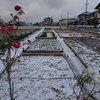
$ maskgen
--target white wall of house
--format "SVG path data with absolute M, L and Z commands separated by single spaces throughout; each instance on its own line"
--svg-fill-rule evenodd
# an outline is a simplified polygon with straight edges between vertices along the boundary
M 100 13 L 97 13 L 97 18 L 100 18 Z
M 97 18 L 100 18 L 100 7 L 98 7 Z
M 60 25 L 67 25 L 68 23 L 71 19 L 69 18 L 63 18 L 65 19 L 60 19 L 59 22 Z

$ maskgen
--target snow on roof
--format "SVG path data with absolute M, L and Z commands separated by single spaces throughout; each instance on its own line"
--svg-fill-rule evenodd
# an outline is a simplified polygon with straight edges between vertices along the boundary
M 90 12 L 84 12 L 80 14 L 77 16 L 86 15 L 90 15 Z
M 100 3 L 94 8 L 97 9 L 100 7 Z

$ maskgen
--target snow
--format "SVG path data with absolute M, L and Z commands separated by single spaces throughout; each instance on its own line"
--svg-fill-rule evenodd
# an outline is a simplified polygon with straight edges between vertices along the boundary
M 52 33 L 47 33 L 47 37 L 53 37 Z
M 17 50 L 15 49 L 14 48 L 11 52 L 12 55 L 10 56 L 14 57 L 15 53 L 15 50 L 17 51 L 16 56 L 16 57 L 20 56 L 23 50 L 24 47 L 24 49 L 28 48 L 29 44 L 27 42 L 29 39 L 31 42 L 37 39 L 35 37 L 41 33 L 44 29 L 45 28 L 41 29 L 40 31 L 36 32 L 29 36 L 28 37 L 28 38 L 23 39 L 25 40 L 20 41 L 21 45 L 21 47 Z M 0 74 L 5 68 L 0 60 L 0 66 L 1 64 L 0 69 Z M 2 58 L 5 58 L 3 55 Z
M 63 38 L 60 38 L 56 32 L 54 31 L 53 31 L 57 37 L 57 38 L 60 42 L 63 49 L 65 55 L 66 54 L 68 57 L 69 55 L 69 59 L 70 58 L 72 63 L 76 69 L 77 70 L 81 70 L 77 72 L 79 73 L 77 74 L 81 74 L 81 73 L 84 69 L 84 67 L 82 63 L 80 61 L 71 50 L 65 43 L 63 40 Z
M 29 47 L 28 50 L 62 50 L 61 46 L 59 45 L 59 41 L 58 41 L 55 39 L 38 39 L 32 43 Z
M 89 35 L 77 33 L 75 32 L 71 33 L 59 33 L 60 37 L 89 37 Z
M 68 96 L 69 98 L 70 96 L 71 100 L 77 100 L 75 99 L 75 95 L 73 92 L 73 87 L 76 83 L 76 81 L 74 78 L 74 74 L 69 64 L 68 59 L 66 61 L 65 57 L 61 56 L 21 56 L 22 50 L 27 48 L 30 47 L 31 49 L 40 50 L 40 48 L 36 49 L 36 45 L 40 45 L 44 43 L 40 41 L 37 41 L 37 44 L 34 44 L 34 41 L 36 41 L 36 37 L 45 30 L 44 29 L 44 28 L 39 31 L 31 35 L 27 38 L 22 41 L 20 41 L 22 46 L 20 47 L 22 48 L 18 49 L 16 57 L 20 56 L 17 60 L 12 67 L 11 78 L 12 82 L 14 82 L 14 94 L 15 100 L 68 100 Z M 70 46 L 73 45 L 74 50 L 78 53 L 80 57 L 85 59 L 84 61 L 86 62 L 89 67 L 93 66 L 96 72 L 98 71 L 100 63 L 100 56 L 96 53 L 88 48 L 85 47 L 77 43 L 69 42 Z M 83 71 L 85 67 L 84 66 L 81 62 L 68 46 L 66 44 L 63 39 L 59 37 L 58 33 L 57 33 L 53 30 L 51 30 L 55 33 L 58 42 L 55 45 L 59 42 L 58 46 L 59 48 L 59 44 L 63 49 L 63 54 L 65 54 L 69 59 L 72 65 L 79 75 Z M 6 73 L 4 73 L 1 78 L 0 81 L 0 99 L 3 100 L 9 100 L 9 88 L 6 76 Z M 96 57 L 94 61 L 91 63 L 92 56 L 94 57 L 94 55 L 90 55 L 91 54 L 95 54 Z M 0 67 L 0 71 L 1 71 L 5 68 L 4 67 L 2 64 Z M 79 88 L 77 86 L 76 90 L 78 94 L 79 91 Z M 27 43 L 28 40 L 32 41 L 31 42 L 31 44 Z M 79 53 L 83 50 L 86 53 L 82 54 L 84 53 Z M 14 55 L 14 51 L 12 51 L 12 58 Z M 87 51 L 89 55 L 87 58 Z M 96 87 L 99 89 L 99 86 Z M 52 47 L 52 43 L 50 46 Z M 47 43 L 46 41 L 43 42 Z
M 94 69 L 95 73 L 99 73 L 100 67 L 100 55 L 94 51 L 87 48 L 88 47 L 83 46 L 80 44 L 72 40 L 70 40 L 66 39 L 66 40 L 71 47 L 76 51 L 74 52 L 78 52 L 77 53 L 86 64 L 88 67 L 92 67 Z
M 11 78 L 15 85 L 15 94 L 16 100 L 31 100 L 29 99 L 38 100 L 55 100 L 63 98 L 67 99 L 66 98 L 69 96 L 73 94 L 72 88 L 76 81 L 74 78 L 74 76 L 70 68 L 70 67 L 66 61 L 62 56 L 26 56 L 24 57 L 20 57 L 12 68 L 12 71 Z M 2 100 L 7 100 L 7 99 L 9 96 L 8 87 L 7 83 L 6 76 L 3 76 L 0 82 L 2 85 L 2 87 L 0 87 L 0 93 Z M 4 92 L 1 91 L 4 89 Z M 71 99 L 74 100 L 76 99 Z M 5 83 L 7 84 L 4 84 Z M 66 91 L 67 90 L 69 91 Z

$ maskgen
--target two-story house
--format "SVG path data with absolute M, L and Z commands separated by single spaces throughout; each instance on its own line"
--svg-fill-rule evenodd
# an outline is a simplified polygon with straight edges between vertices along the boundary
M 53 25 L 53 19 L 49 17 L 48 17 L 44 19 L 44 24 L 47 25 Z
M 99 25 L 100 23 L 100 3 L 94 8 L 97 9 L 97 18 Z
M 88 21 L 90 18 L 91 17 L 90 12 L 84 12 L 78 15 L 79 20 L 79 24 L 82 25 L 87 25 L 88 23 Z

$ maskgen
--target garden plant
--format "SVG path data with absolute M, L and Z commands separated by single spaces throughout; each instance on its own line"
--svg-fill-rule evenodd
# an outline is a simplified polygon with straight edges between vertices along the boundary
M 12 22 L 11 20 L 10 23 L 8 25 L 4 23 L 3 23 L 0 25 L 1 29 L 0 27 L 1 39 L 2 43 L 5 45 L 5 49 L 6 51 L 4 56 L 3 58 L 1 54 L 0 57 L 0 59 L 5 67 L 5 70 L 7 74 L 8 83 L 9 83 L 10 98 L 11 100 L 15 100 L 14 99 L 12 96 L 12 86 L 11 79 L 10 75 L 12 66 L 14 63 L 16 59 L 16 55 L 17 51 L 20 46 L 20 42 L 16 40 L 14 40 L 15 36 L 16 36 L 16 32 L 18 28 L 18 26 L 16 26 L 16 29 L 13 25 L 15 24 L 18 25 L 16 24 L 19 20 L 19 16 L 23 15 L 24 13 L 22 9 L 23 8 L 17 5 L 14 7 L 14 8 L 17 13 L 14 15 L 12 13 L 10 14 L 12 18 Z M 12 49 L 14 52 L 14 56 L 12 56 L 12 51 L 11 53 Z
M 87 68 L 83 71 L 81 75 L 76 75 L 75 78 L 77 82 L 73 87 L 73 93 L 74 93 L 76 98 L 74 99 L 79 100 L 99 100 L 96 96 L 96 94 L 100 94 L 100 90 L 99 89 L 97 90 L 95 89 L 97 85 L 100 85 L 100 72 L 98 72 L 98 74 L 95 73 L 93 68 L 89 67 Z M 68 97 L 69 100 L 71 100 L 70 97 L 72 96 Z M 76 89 L 80 90 L 77 92 Z M 91 88 L 90 89 L 90 90 L 87 89 Z

